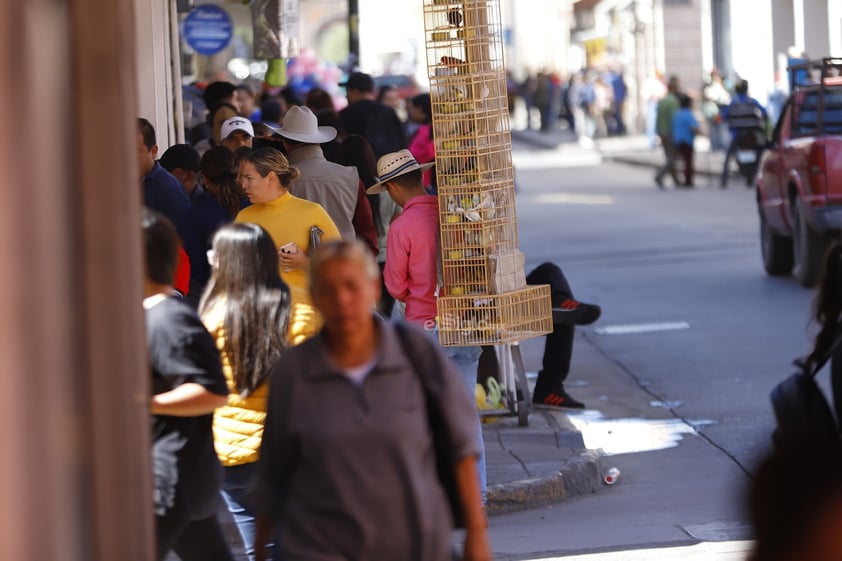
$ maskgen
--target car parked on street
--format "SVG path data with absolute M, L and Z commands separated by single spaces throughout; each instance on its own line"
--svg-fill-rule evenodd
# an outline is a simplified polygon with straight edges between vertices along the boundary
M 756 187 L 763 264 L 767 274 L 775 276 L 794 274 L 802 286 L 811 287 L 818 281 L 824 256 L 830 242 L 838 238 L 842 227 L 842 58 L 826 58 L 790 67 L 790 95 L 775 127 L 772 138 L 759 166 Z

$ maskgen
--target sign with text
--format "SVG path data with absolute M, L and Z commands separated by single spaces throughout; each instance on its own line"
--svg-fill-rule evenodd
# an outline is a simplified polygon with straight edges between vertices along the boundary
M 217 5 L 200 5 L 190 11 L 183 23 L 183 36 L 188 45 L 200 55 L 213 55 L 223 50 L 230 42 L 233 32 L 233 23 L 228 13 Z

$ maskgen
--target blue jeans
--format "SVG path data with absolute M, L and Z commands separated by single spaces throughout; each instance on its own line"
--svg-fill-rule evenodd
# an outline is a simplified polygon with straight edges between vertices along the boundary
M 221 492 L 226 504 L 236 523 L 243 542 L 245 551 L 250 561 L 255 561 L 255 549 L 254 545 L 256 529 L 255 514 L 249 503 L 249 494 L 256 472 L 257 463 L 253 462 L 224 468 L 224 479 Z M 267 549 L 267 561 L 273 559 L 275 549 L 273 544 L 268 544 Z
M 477 372 L 481 348 L 477 346 L 469 347 L 443 347 L 442 349 L 456 367 L 460 374 L 473 403 L 476 407 L 474 396 L 477 379 Z M 479 415 L 476 415 L 476 434 L 480 452 L 477 458 L 477 466 L 483 503 L 487 493 L 487 482 L 486 465 L 482 432 L 482 427 Z

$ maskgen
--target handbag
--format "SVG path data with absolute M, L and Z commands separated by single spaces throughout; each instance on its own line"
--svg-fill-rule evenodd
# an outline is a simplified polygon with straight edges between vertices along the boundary
M 841 335 L 811 370 L 802 365 L 800 370 L 775 386 L 770 395 L 773 410 L 776 420 L 776 427 L 771 438 L 776 448 L 786 448 L 792 444 L 799 444 L 807 437 L 828 451 L 842 452 L 842 439 L 837 421 L 823 392 L 814 379 L 817 374 L 830 359 L 833 353 L 842 341 Z
M 321 240 L 323 235 L 324 235 L 324 231 L 316 225 L 310 226 L 309 235 L 309 245 L 308 254 L 312 254 L 321 244 Z
M 454 528 L 465 528 L 464 513 L 455 475 L 455 468 L 457 461 L 453 453 L 454 448 L 445 423 L 441 405 L 435 397 L 431 387 L 431 380 L 425 374 L 432 366 L 427 358 L 416 352 L 410 341 L 409 328 L 397 322 L 394 326 L 398 335 L 403 349 L 411 364 L 413 369 L 421 384 L 424 394 L 427 417 L 433 441 L 438 479 L 447 497 L 453 521 Z

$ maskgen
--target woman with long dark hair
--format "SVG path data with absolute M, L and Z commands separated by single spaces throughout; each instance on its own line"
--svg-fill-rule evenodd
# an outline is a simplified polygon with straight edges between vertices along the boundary
M 278 257 L 273 240 L 263 228 L 255 224 L 241 223 L 224 226 L 214 236 L 212 249 L 209 254 L 213 272 L 199 305 L 199 312 L 208 330 L 212 335 L 222 356 L 222 364 L 229 391 L 228 404 L 215 411 L 213 428 L 216 452 L 224 468 L 223 497 L 237 524 L 248 554 L 253 560 L 254 552 L 254 516 L 245 496 L 252 481 L 262 437 L 267 404 L 269 373 L 287 346 L 290 311 L 290 294 L 278 271 Z
M 243 193 L 237 181 L 237 173 L 238 161 L 235 153 L 223 147 L 214 147 L 202 156 L 200 166 L 206 189 L 214 198 L 220 208 L 224 210 L 229 220 L 236 216 L 243 206 Z
M 813 350 L 803 361 L 799 361 L 798 365 L 803 365 L 807 371 L 811 371 L 832 349 L 835 341 L 842 335 L 840 324 L 842 317 L 842 242 L 837 242 L 828 250 L 824 266 L 824 270 L 814 303 L 814 319 L 820 328 L 816 336 Z M 837 416 L 842 408 L 842 345 L 838 345 L 833 351 L 831 358 L 831 380 L 832 392 Z

